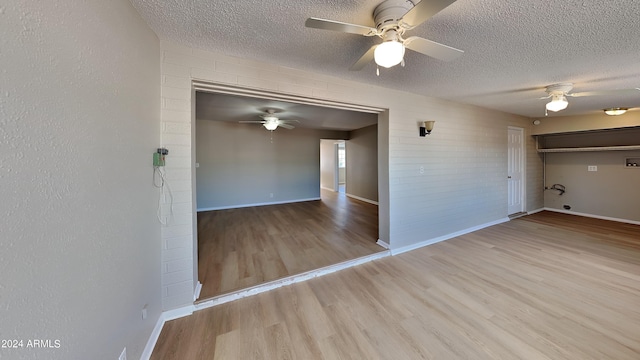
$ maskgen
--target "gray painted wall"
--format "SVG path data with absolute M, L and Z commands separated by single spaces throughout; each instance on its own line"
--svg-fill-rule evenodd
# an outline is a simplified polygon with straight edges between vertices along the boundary
M 544 199 L 546 207 L 562 210 L 565 204 L 571 206 L 571 211 L 595 215 L 635 221 L 640 221 L 640 167 L 632 168 L 625 167 L 625 158 L 630 157 L 640 158 L 640 151 L 606 151 L 596 152 L 548 153 L 546 161 L 546 177 L 548 187 L 558 182 L 566 187 L 566 192 L 561 197 L 557 191 L 547 190 Z M 598 172 L 587 172 L 589 165 L 597 165 Z
M 199 210 L 238 207 L 251 205 L 302 200 L 320 197 L 320 139 L 344 139 L 349 135 L 345 132 L 297 128 L 292 130 L 278 129 L 271 133 L 259 125 L 206 120 L 196 120 L 196 161 L 199 165 L 196 172 L 197 194 L 197 206 Z
M 155 216 L 159 193 L 152 185 L 152 153 L 160 142 L 160 42 L 127 0 L 100 1 L 17 1 L 3 3 L 0 25 L 2 55 L 0 59 L 2 95 L 0 99 L 0 215 L 0 338 L 24 340 L 33 339 L 59 340 L 59 348 L 0 349 L 0 359 L 117 359 L 125 345 L 129 359 L 139 358 L 161 312 L 160 253 L 160 226 Z M 148 303 L 148 318 L 142 321 L 141 310 Z
M 377 125 L 373 125 L 367 127 L 355 130 L 350 133 L 350 138 L 346 143 L 346 192 L 347 194 L 378 202 L 378 166 Z

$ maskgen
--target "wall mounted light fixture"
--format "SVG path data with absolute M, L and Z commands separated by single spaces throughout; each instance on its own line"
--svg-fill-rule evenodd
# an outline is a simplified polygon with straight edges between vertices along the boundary
M 423 124 L 424 125 L 419 127 L 420 131 L 419 133 L 421 137 L 425 137 L 425 136 L 430 134 L 433 129 L 435 121 L 424 121 Z

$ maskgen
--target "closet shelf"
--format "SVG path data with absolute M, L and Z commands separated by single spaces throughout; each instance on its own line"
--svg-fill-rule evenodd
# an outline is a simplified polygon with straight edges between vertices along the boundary
M 640 145 L 625 145 L 623 146 L 606 146 L 584 147 L 562 148 L 539 148 L 536 150 L 540 153 L 548 153 L 571 152 L 583 152 L 606 151 L 612 151 L 635 150 L 640 150 Z

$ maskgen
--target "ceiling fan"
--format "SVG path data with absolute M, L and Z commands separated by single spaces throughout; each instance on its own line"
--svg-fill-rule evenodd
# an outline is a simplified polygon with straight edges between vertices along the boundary
M 351 66 L 350 70 L 360 70 L 373 59 L 377 65 L 387 68 L 400 64 L 404 67 L 404 54 L 406 48 L 443 61 L 451 61 L 462 55 L 464 51 L 416 36 L 403 38 L 405 31 L 411 30 L 456 1 L 457 0 L 423 0 L 415 4 L 416 0 L 386 0 L 378 5 L 374 10 L 373 16 L 376 28 L 317 18 L 308 18 L 305 23 L 305 27 L 344 32 L 366 36 L 377 36 L 383 39 L 382 43 L 373 46 L 356 62 Z
M 275 109 L 268 109 L 265 114 L 259 116 L 264 120 L 248 121 L 239 121 L 239 123 L 251 123 L 262 124 L 268 131 L 273 131 L 280 127 L 287 129 L 291 129 L 296 128 L 289 123 L 299 123 L 299 120 L 289 120 L 279 119 L 275 114 Z
M 545 116 L 547 111 L 551 111 L 555 112 L 566 109 L 568 105 L 567 97 L 584 97 L 589 96 L 618 95 L 622 95 L 640 91 L 640 88 L 629 89 L 611 90 L 596 91 L 573 93 L 569 93 L 573 88 L 573 83 L 558 83 L 546 87 L 545 91 L 548 95 L 539 99 L 546 99 L 551 98 L 552 100 L 546 104 Z

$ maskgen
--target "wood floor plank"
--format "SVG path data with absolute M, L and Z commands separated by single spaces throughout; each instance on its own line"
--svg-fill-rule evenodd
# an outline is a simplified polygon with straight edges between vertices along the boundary
M 378 221 L 377 206 L 349 198 L 345 194 L 322 190 L 322 200 L 296 203 L 203 212 L 198 213 L 198 257 L 199 279 L 203 286 L 198 300 L 203 300 L 263 283 L 384 251 L 376 242 L 378 238 Z
M 188 317 L 167 322 L 158 340 L 152 359 L 373 359 L 525 359 L 582 360 L 599 359 L 640 360 L 640 226 L 577 217 L 564 214 L 541 212 L 396 256 L 384 258 L 302 283 L 295 284 L 197 312 Z M 273 261 L 260 251 L 265 261 Z

